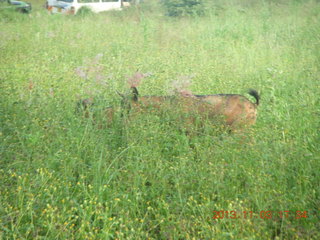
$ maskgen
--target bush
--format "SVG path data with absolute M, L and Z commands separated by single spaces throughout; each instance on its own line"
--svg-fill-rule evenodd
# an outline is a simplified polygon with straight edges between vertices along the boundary
M 77 12 L 78 17 L 79 16 L 84 16 L 91 15 L 93 14 L 93 10 L 92 12 L 91 8 L 84 6 L 85 7 L 81 7 Z
M 205 0 L 163 0 L 163 4 L 165 8 L 166 12 L 166 15 L 171 16 L 177 17 L 182 16 L 200 16 L 205 14 Z

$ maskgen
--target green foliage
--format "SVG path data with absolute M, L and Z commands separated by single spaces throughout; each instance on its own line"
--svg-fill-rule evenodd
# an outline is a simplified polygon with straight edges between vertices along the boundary
M 92 16 L 94 14 L 90 7 L 89 7 L 83 6 L 85 7 L 82 7 L 78 10 L 76 15 L 81 17 L 88 16 Z
M 166 10 L 166 15 L 175 17 L 182 16 L 199 16 L 204 15 L 205 11 L 205 4 L 206 0 L 162 0 L 163 4 Z
M 4 22 L 2 23 L 9 22 L 20 22 L 28 18 L 28 15 L 22 13 L 21 11 L 25 11 L 21 9 L 16 9 L 15 7 L 11 5 L 7 5 L 0 3 L 0 22 Z
M 221 1 L 219 13 L 197 18 L 171 19 L 138 6 L 130 10 L 97 14 L 83 18 L 59 15 L 50 15 L 38 7 L 29 16 L 0 23 L 0 239 L 268 239 L 320 239 L 319 213 L 320 199 L 319 103 L 320 47 L 320 7 L 317 1 L 266 1 L 262 4 L 256 4 L 252 1 Z M 216 122 L 196 123 L 191 129 L 184 126 L 177 107 L 162 112 L 152 109 L 146 113 L 131 117 L 121 108 L 121 97 L 115 92 L 128 93 L 128 78 L 138 71 L 147 75 L 138 86 L 141 95 L 169 95 L 176 84 L 190 82 L 189 90 L 196 94 L 232 93 L 245 95 L 253 101 L 245 92 L 250 88 L 258 89 L 262 97 L 256 125 L 245 131 L 231 134 Z M 213 219 L 214 211 L 236 211 L 238 219 Z M 89 106 L 87 119 L 76 103 L 93 98 L 94 104 Z M 111 106 L 114 111 L 113 121 L 108 121 L 106 112 Z M 279 218 L 279 211 L 290 211 L 288 217 Z M 302 217 L 296 211 L 307 211 L 307 217 Z M 272 211 L 272 217 L 268 218 L 267 211 Z

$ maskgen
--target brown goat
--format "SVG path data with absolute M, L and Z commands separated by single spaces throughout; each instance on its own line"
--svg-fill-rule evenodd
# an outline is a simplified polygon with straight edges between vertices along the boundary
M 218 118 L 223 118 L 223 121 L 228 125 L 234 127 L 241 125 L 251 125 L 255 123 L 257 115 L 257 107 L 259 104 L 260 97 L 256 90 L 250 90 L 248 93 L 256 99 L 255 103 L 252 102 L 244 96 L 235 94 L 200 95 L 160 96 L 147 96 L 139 97 L 136 87 L 132 87 L 132 97 L 130 105 L 130 109 L 135 113 L 138 113 L 147 109 L 154 110 L 160 109 L 163 111 L 174 108 L 175 111 L 180 111 L 185 114 L 188 114 L 188 121 L 193 122 L 197 118 L 206 118 L 210 120 L 215 120 Z
M 253 96 L 256 100 L 255 104 L 244 96 L 235 94 L 228 94 L 206 95 L 195 95 L 196 98 L 204 102 L 209 103 L 212 107 L 211 111 L 215 114 L 222 115 L 225 117 L 226 124 L 231 126 L 246 125 L 251 125 L 256 122 L 257 114 L 257 107 L 259 104 L 260 97 L 257 91 L 253 90 L 249 90 L 249 95 Z
M 178 114 L 185 124 L 188 129 L 198 118 L 203 123 L 205 119 L 214 122 L 221 121 L 233 128 L 246 125 L 251 125 L 255 123 L 257 116 L 257 107 L 259 104 L 260 97 L 257 91 L 251 89 L 248 93 L 256 99 L 256 102 L 254 103 L 244 96 L 236 94 L 197 95 L 187 95 L 163 96 L 140 96 L 136 87 L 131 87 L 132 93 L 129 97 L 119 94 L 123 99 L 122 102 L 122 111 L 129 113 L 129 118 L 135 117 L 146 112 L 158 112 L 162 113 L 170 111 Z M 89 108 L 94 104 L 93 99 L 89 98 L 78 102 L 78 108 L 83 108 L 85 117 L 89 117 Z M 115 110 L 113 107 L 105 108 L 105 114 L 107 118 L 107 126 L 110 126 L 114 118 Z

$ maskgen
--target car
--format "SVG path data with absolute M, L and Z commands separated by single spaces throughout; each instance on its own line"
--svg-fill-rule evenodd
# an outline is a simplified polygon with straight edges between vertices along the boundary
M 58 13 L 60 13 L 68 15 L 73 15 L 77 13 L 81 8 L 87 8 L 91 11 L 96 13 L 104 11 L 115 10 L 120 10 L 123 8 L 121 7 L 126 7 L 130 6 L 130 4 L 129 0 L 47 0 L 46 3 L 46 7 L 49 12 L 53 14 Z
M 0 1 L 1 5 L 0 9 L 13 9 L 18 12 L 25 13 L 30 13 L 32 9 L 32 7 L 31 3 L 29 3 L 22 1 L 10 0 L 6 0 L 8 1 Z

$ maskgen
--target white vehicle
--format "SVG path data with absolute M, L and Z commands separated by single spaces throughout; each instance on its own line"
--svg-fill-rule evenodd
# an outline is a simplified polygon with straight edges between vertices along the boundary
M 78 10 L 82 7 L 87 7 L 91 9 L 92 11 L 96 13 L 104 11 L 113 10 L 120 10 L 124 6 L 129 6 L 130 4 L 128 0 L 47 0 L 46 5 L 47 10 L 51 13 L 76 14 Z

